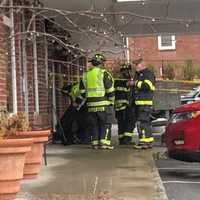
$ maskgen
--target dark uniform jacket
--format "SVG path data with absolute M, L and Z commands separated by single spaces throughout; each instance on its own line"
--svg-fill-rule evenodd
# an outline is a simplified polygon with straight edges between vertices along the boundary
M 117 79 L 119 80 L 115 80 L 115 85 L 114 83 L 115 91 L 115 102 L 114 107 L 115 105 L 115 110 L 118 111 L 126 109 L 126 108 L 129 104 L 130 92 L 130 88 L 131 87 L 127 86 L 127 82 L 129 82 L 127 80 L 123 80 Z
M 147 68 L 144 69 L 144 70 L 137 72 L 136 71 L 135 78 L 135 104 L 138 105 L 148 105 L 152 106 L 153 104 L 153 96 L 155 89 L 155 76 L 153 72 Z

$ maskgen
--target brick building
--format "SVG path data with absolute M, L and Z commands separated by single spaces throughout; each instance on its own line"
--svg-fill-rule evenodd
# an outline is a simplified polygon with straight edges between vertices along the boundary
M 154 66 L 157 73 L 157 76 L 161 76 L 163 70 L 167 64 L 172 64 L 176 67 L 176 71 L 177 75 L 182 73 L 182 69 L 187 60 L 192 60 L 192 61 L 196 68 L 199 67 L 200 61 L 199 55 L 200 53 L 200 34 L 180 34 L 172 35 L 166 34 L 168 35 L 163 35 L 157 36 L 157 35 L 139 36 L 135 36 L 129 37 L 129 51 L 130 59 L 132 60 L 138 57 L 138 56 L 142 56 L 150 66 Z
M 28 9 L 23 9 L 19 12 L 15 9 L 11 9 L 6 16 L 1 16 L 0 31 L 0 39 L 1 43 L 0 48 L 0 109 L 6 110 L 11 113 L 22 112 L 26 112 L 33 127 L 50 127 L 52 123 L 56 123 L 56 112 L 60 117 L 65 109 L 68 103 L 66 99 L 57 89 L 62 87 L 64 84 L 68 84 L 77 81 L 84 70 L 86 63 L 85 58 L 81 55 L 77 44 L 72 46 L 70 42 L 70 34 L 58 27 L 53 23 L 49 23 L 45 19 L 40 17 L 32 18 L 33 12 Z M 13 1 L 15 6 L 30 5 L 30 1 L 21 0 L 19 1 Z M 67 44 L 70 47 L 66 48 Z M 13 37 L 8 36 L 13 35 Z

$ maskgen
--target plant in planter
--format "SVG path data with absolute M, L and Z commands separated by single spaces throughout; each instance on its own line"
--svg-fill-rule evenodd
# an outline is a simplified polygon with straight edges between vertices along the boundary
M 17 132 L 17 137 L 24 138 L 32 138 L 34 141 L 30 152 L 27 153 L 24 169 L 24 178 L 27 179 L 32 179 L 37 177 L 39 173 L 41 167 L 43 154 L 44 152 L 44 143 L 48 141 L 48 137 L 50 133 L 50 130 L 33 130 L 31 131 L 25 131 Z
M 19 113 L 14 115 L 9 115 L 8 113 L 4 112 L 0 115 L 1 119 L 0 124 L 0 134 L 5 138 L 16 137 L 18 131 L 27 131 L 31 130 L 29 123 L 26 117 L 23 113 Z
M 44 143 L 48 141 L 48 137 L 50 133 L 50 130 L 31 130 L 27 117 L 22 113 L 18 113 L 14 119 L 15 127 L 17 127 L 16 136 L 16 137 L 21 138 L 33 138 L 34 142 L 32 146 L 31 151 L 27 153 L 24 170 L 24 177 L 25 179 L 29 179 L 36 178 L 39 173 L 41 167 L 42 159 L 44 151 Z
M 21 139 L 25 138 L 29 138 L 33 139 L 33 144 L 31 148 L 31 151 L 27 153 L 25 162 L 24 171 L 24 177 L 25 179 L 36 178 L 40 170 L 42 161 L 42 158 L 44 150 L 44 144 L 47 140 L 48 142 L 48 138 L 50 131 L 51 130 L 31 130 L 28 119 L 24 113 L 20 113 L 13 115 L 10 117 L 8 117 L 7 123 L 3 126 L 6 127 L 7 132 L 6 137 L 9 138 Z
M 14 132 L 15 128 L 14 129 L 11 125 L 11 121 L 10 117 L 7 113 L 3 112 L 0 112 L 0 199 L 3 200 L 10 200 L 15 199 L 15 197 L 17 193 L 20 189 L 20 182 L 23 177 L 23 171 L 25 160 L 26 153 L 30 151 L 31 150 L 31 146 L 33 143 L 33 139 L 28 138 L 26 139 L 8 139 L 8 135 L 10 136 L 15 133 Z

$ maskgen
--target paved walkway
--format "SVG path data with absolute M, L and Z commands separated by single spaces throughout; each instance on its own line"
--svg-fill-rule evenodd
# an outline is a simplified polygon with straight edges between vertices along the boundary
M 93 150 L 86 146 L 68 146 L 50 145 L 48 148 L 48 166 L 43 166 L 39 178 L 33 181 L 25 181 L 22 185 L 22 189 L 18 196 L 18 200 L 44 200 L 106 200 L 162 200 L 157 196 L 160 191 L 156 185 L 161 183 L 156 182 L 154 164 L 151 150 L 146 150 L 140 151 L 131 149 L 131 146 L 127 147 L 119 147 L 112 151 Z

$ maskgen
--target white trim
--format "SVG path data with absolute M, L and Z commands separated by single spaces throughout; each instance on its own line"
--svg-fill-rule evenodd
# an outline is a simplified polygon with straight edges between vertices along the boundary
M 158 50 L 175 50 L 176 48 L 176 40 L 175 35 L 171 35 L 172 45 L 168 46 L 162 46 L 162 35 L 159 35 L 158 38 Z
M 200 168 L 196 167 L 194 168 L 190 168 L 182 167 L 184 168 L 174 167 L 160 167 L 162 168 L 158 168 L 158 170 L 174 170 L 172 171 L 177 170 L 192 170 L 190 171 L 196 170 L 200 171 Z
M 34 71 L 33 69 L 34 73 L 33 75 L 34 77 L 34 90 L 35 100 L 34 98 L 35 102 L 35 113 L 38 114 L 39 114 L 39 96 L 38 79 L 38 65 L 37 56 L 38 58 L 37 53 L 37 44 L 36 27 L 36 16 L 34 16 L 33 29 L 34 32 L 33 37 L 33 65 Z
M 163 181 L 163 184 L 168 184 L 172 183 L 179 184 L 200 184 L 200 182 L 190 181 L 179 181 L 174 180 L 170 181 Z
M 127 61 L 129 64 L 130 58 L 129 45 L 129 39 L 130 38 L 126 37 L 126 48 L 127 46 L 126 53 Z
M 27 64 L 27 59 L 26 46 L 27 48 L 26 43 L 26 36 L 23 36 L 22 39 L 22 58 L 23 74 L 23 85 L 24 101 L 25 112 L 27 115 L 28 118 L 29 116 L 29 98 L 28 81 Z M 22 12 L 22 31 L 24 32 L 26 30 L 25 25 L 25 18 L 24 9 Z
M 11 68 L 12 72 L 12 97 L 13 109 L 13 113 L 16 114 L 17 112 L 17 88 L 16 71 L 16 55 L 15 42 L 15 38 L 14 21 L 14 11 L 12 7 L 13 7 L 13 0 L 10 0 L 10 8 L 11 6 L 10 12 L 10 16 L 12 25 L 11 32 L 11 62 L 12 70 Z

